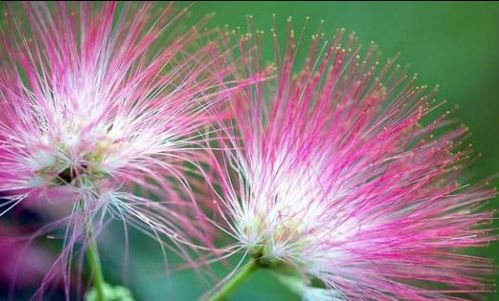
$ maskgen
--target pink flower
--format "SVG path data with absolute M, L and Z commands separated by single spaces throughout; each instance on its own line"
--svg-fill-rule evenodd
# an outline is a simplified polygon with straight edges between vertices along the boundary
M 373 43 L 364 55 L 354 34 L 344 38 L 344 30 L 339 30 L 329 42 L 321 34 L 312 37 L 305 62 L 295 62 L 297 38 L 291 29 L 284 53 L 276 52 L 275 66 L 277 73 L 275 80 L 258 84 L 234 96 L 232 102 L 235 115 L 234 122 L 226 127 L 225 141 L 229 140 L 223 158 L 214 163 L 214 174 L 220 174 L 221 193 L 216 193 L 215 204 L 221 217 L 212 221 L 236 241 L 226 249 L 232 255 L 242 251 L 261 265 L 269 267 L 291 266 L 300 272 L 301 280 L 280 272 L 278 278 L 309 300 L 464 300 L 478 293 L 489 291 L 491 287 L 484 277 L 491 269 L 488 259 L 462 254 L 464 248 L 485 246 L 494 238 L 489 227 L 493 214 L 482 209 L 484 202 L 496 193 L 482 185 L 470 185 L 461 177 L 462 169 L 469 161 L 471 148 L 462 146 L 467 130 L 464 126 L 456 126 L 447 118 L 448 112 L 433 120 L 429 113 L 437 109 L 439 103 L 434 101 L 435 92 L 414 84 L 416 77 L 409 77 L 392 59 L 381 65 L 375 58 L 376 47 Z M 261 36 L 259 32 L 241 38 L 241 50 L 246 59 L 245 72 L 259 71 Z M 319 280 L 322 285 L 312 286 L 313 279 Z M 298 75 L 292 72 L 300 66 Z
M 70 205 L 69 216 L 61 222 L 68 227 L 67 247 L 61 258 L 71 256 L 74 243 L 83 239 L 89 222 L 96 228 L 113 218 L 123 219 L 158 239 L 164 236 L 174 239 L 175 244 L 184 243 L 183 237 L 185 233 L 203 240 L 203 229 L 197 229 L 197 223 L 188 219 L 200 212 L 194 202 L 187 201 L 191 195 L 185 170 L 195 169 L 203 159 L 204 133 L 216 117 L 217 107 L 238 86 L 223 81 L 232 68 L 223 61 L 214 41 L 203 45 L 200 41 L 209 39 L 210 32 L 199 34 L 195 26 L 184 32 L 174 25 L 186 11 L 176 12 L 171 4 L 160 10 L 152 4 L 124 4 L 120 8 L 116 2 L 96 3 L 33 3 L 13 7 L 6 12 L 0 42 L 0 192 L 8 194 L 9 200 L 0 206 L 0 216 L 17 204 L 28 199 L 45 203 L 45 209 Z M 152 194 L 160 194 L 162 201 L 152 201 Z

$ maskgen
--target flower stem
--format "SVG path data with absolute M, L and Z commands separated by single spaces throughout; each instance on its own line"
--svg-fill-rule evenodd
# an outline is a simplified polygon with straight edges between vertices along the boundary
M 87 260 L 89 265 L 91 269 L 92 280 L 93 284 L 96 294 L 96 301 L 106 301 L 104 290 L 105 282 L 101 267 L 101 264 L 98 249 L 95 239 L 90 230 L 87 230 L 88 239 L 87 254 Z
M 234 291 L 247 279 L 259 266 L 257 262 L 253 259 L 242 267 L 239 272 L 235 275 L 223 286 L 210 297 L 207 301 L 227 301 Z
M 96 241 L 94 232 L 91 225 L 90 219 L 86 211 L 86 207 L 84 201 L 80 201 L 79 206 L 83 210 L 84 218 L 84 227 L 85 225 L 87 243 L 86 256 L 87 262 L 91 270 L 92 283 L 95 290 L 95 301 L 106 301 L 105 294 L 105 282 L 101 266 L 100 258 Z

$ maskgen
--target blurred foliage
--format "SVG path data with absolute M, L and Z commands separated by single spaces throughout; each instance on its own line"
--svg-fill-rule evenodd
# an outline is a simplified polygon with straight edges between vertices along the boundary
M 255 28 L 267 31 L 272 27 L 272 13 L 277 14 L 278 28 L 283 33 L 284 23 L 288 16 L 294 17 L 295 28 L 300 28 L 307 16 L 311 18 L 308 27 L 314 33 L 321 19 L 325 20 L 323 33 L 332 34 L 336 28 L 343 27 L 350 32 L 355 31 L 360 38 L 361 44 L 366 45 L 372 40 L 378 44 L 384 59 L 401 52 L 400 63 L 411 63 L 411 72 L 419 73 L 419 82 L 431 85 L 440 84 L 439 99 L 447 100 L 445 107 L 450 108 L 459 107 L 454 116 L 471 128 L 473 147 L 483 155 L 467 172 L 474 178 L 482 179 L 495 175 L 499 170 L 499 81 L 499 4 L 482 2 L 439 2 L 435 3 L 413 2 L 402 3 L 374 2 L 225 2 L 215 2 L 197 2 L 190 8 L 189 21 L 193 24 L 208 13 L 216 12 L 208 27 L 228 25 L 230 29 L 239 26 L 246 29 L 247 15 L 253 15 Z M 128 252 L 124 239 L 123 229 L 117 226 L 104 233 L 101 242 L 102 263 L 110 283 L 119 284 L 125 272 L 127 280 L 125 284 L 129 286 L 136 300 L 152 301 L 158 300 L 193 301 L 213 286 L 214 279 L 187 269 L 176 272 L 167 269 L 164 264 L 165 259 L 157 244 L 131 230 Z M 264 271 L 259 271 L 250 278 L 231 300 L 243 301 L 300 300 Z M 226 275 L 237 263 L 224 262 L 214 266 L 213 273 L 220 276 Z M 499 263 L 499 244 L 495 243 L 490 247 L 478 253 L 494 258 L 495 264 Z M 499 300 L 499 293 L 488 295 L 488 300 Z M 178 260 L 167 252 L 167 262 L 172 263 Z M 493 200 L 489 206 L 499 208 L 498 200 Z M 123 268 L 124 257 L 130 258 L 129 264 Z M 492 179 L 496 187 L 499 183 L 498 179 Z M 188 6 L 188 3 L 178 3 L 177 6 Z

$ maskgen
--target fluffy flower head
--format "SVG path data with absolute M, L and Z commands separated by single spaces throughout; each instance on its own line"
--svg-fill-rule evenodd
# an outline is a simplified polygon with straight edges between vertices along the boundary
M 188 200 L 191 192 L 184 172 L 202 160 L 202 133 L 212 122 L 218 105 L 232 90 L 231 83 L 223 82 L 229 70 L 208 31 L 201 33 L 196 29 L 207 20 L 203 19 L 195 26 L 185 30 L 175 25 L 186 11 L 177 11 L 171 3 L 160 9 L 154 3 L 55 3 L 33 2 L 20 5 L 13 4 L 5 10 L 0 42 L 0 192 L 9 198 L 0 205 L 0 216 L 20 202 L 31 200 L 38 203 L 44 202 L 46 211 L 69 204 L 69 216 L 62 221 L 68 229 L 64 238 L 67 247 L 60 258 L 67 263 L 75 243 L 84 241 L 88 227 L 96 228 L 95 232 L 112 217 L 122 219 L 157 239 L 164 236 L 180 240 L 187 231 L 201 239 L 203 234 L 189 218 L 197 213 L 197 206 Z M 161 202 L 153 201 L 153 194 L 161 195 Z M 55 227 L 44 227 L 37 235 L 51 230 Z
M 5 28 L 11 29 L 1 35 L 0 104 L 2 108 L 0 123 L 0 147 L 1 191 L 19 195 L 16 201 L 29 195 L 57 200 L 102 199 L 130 184 L 138 184 L 151 189 L 151 180 L 160 185 L 163 190 L 173 194 L 175 190 L 166 180 L 166 176 L 177 177 L 181 183 L 185 183 L 180 173 L 182 160 L 192 160 L 191 151 L 199 137 L 196 133 L 210 123 L 211 116 L 205 111 L 217 104 L 223 93 L 217 90 L 218 82 L 227 70 L 221 66 L 213 44 L 200 45 L 201 36 L 194 28 L 180 33 L 172 24 L 183 14 L 175 12 L 171 4 L 157 12 L 150 2 L 136 7 L 109 2 L 102 4 L 58 4 L 35 3 L 13 8 L 5 13 Z M 19 17 L 15 10 L 24 10 L 25 16 Z
M 483 185 L 469 186 L 458 181 L 461 169 L 469 161 L 470 149 L 460 144 L 468 130 L 463 126 L 452 126 L 446 114 L 428 121 L 439 104 L 433 100 L 435 91 L 415 84 L 416 77 L 408 77 L 403 69 L 392 59 L 383 64 L 376 61 L 376 47 L 373 43 L 363 52 L 354 34 L 345 37 L 344 30 L 339 30 L 329 42 L 320 34 L 311 36 L 306 61 L 296 63 L 297 43 L 308 40 L 289 29 L 285 52 L 281 52 L 276 41 L 276 80 L 260 84 L 234 96 L 233 105 L 235 116 L 233 124 L 226 126 L 230 143 L 216 170 L 221 176 L 221 191 L 214 202 L 223 218 L 217 224 L 238 242 L 229 249 L 235 252 L 243 249 L 262 265 L 284 264 L 295 268 L 301 273 L 306 285 L 281 277 L 284 283 L 294 286 L 308 300 L 464 300 L 472 294 L 490 289 L 479 277 L 491 270 L 486 259 L 462 255 L 462 248 L 485 245 L 494 238 L 486 226 L 491 221 L 492 213 L 480 210 L 485 200 L 495 194 Z M 248 73 L 259 70 L 261 33 L 241 37 L 241 47 Z M 313 287 L 313 279 L 320 281 L 321 285 Z M 293 74 L 299 64 L 299 74 Z

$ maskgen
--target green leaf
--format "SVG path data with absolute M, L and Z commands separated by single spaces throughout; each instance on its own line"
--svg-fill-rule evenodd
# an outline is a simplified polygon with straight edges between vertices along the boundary
M 121 286 L 112 286 L 108 284 L 104 284 L 104 289 L 105 301 L 134 301 L 134 300 L 130 291 L 128 288 Z M 86 293 L 86 301 L 98 301 L 96 289 L 93 287 Z

